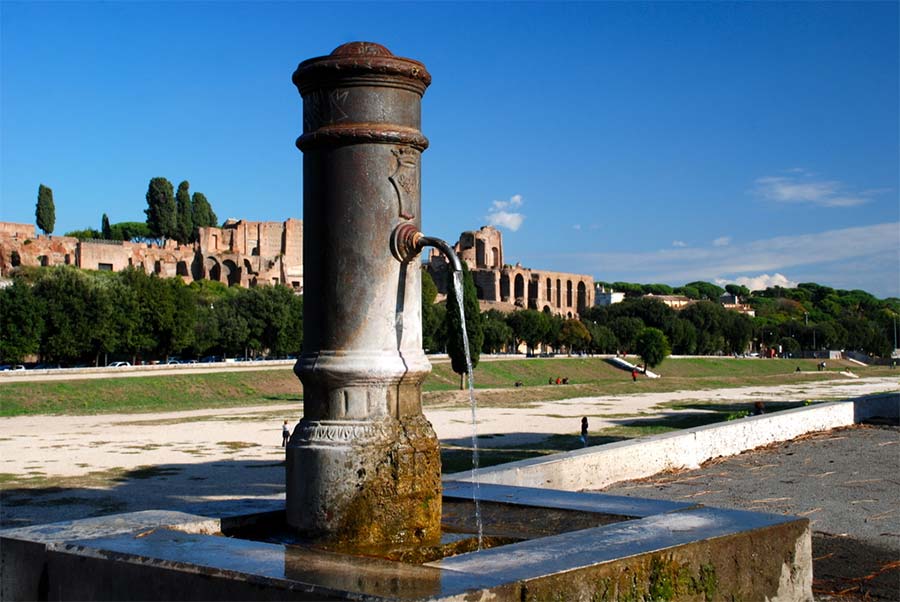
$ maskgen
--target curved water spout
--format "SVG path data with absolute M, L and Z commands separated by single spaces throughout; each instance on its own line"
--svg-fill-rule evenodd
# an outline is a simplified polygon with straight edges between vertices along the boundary
M 421 235 L 416 242 L 416 247 L 419 252 L 426 246 L 431 246 L 442 252 L 451 264 L 455 272 L 462 272 L 462 267 L 460 259 L 451 246 L 445 241 L 438 238 Z

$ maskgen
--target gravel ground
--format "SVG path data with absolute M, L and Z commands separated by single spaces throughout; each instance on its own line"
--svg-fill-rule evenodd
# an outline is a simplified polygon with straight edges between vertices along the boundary
M 700 469 L 659 475 L 645 479 L 620 483 L 603 490 L 615 494 L 674 500 L 691 500 L 705 505 L 804 516 L 810 519 L 813 532 L 814 590 L 819 600 L 900 600 L 900 429 L 895 425 L 861 425 L 809 435 L 728 458 L 710 461 Z

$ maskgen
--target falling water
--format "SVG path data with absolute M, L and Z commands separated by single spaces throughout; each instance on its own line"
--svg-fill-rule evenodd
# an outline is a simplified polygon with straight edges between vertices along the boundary
M 459 308 L 463 343 L 466 360 L 472 423 L 472 469 L 473 499 L 475 507 L 475 515 L 478 537 L 478 549 L 482 549 L 483 533 L 483 527 L 480 504 L 479 485 L 477 478 L 477 472 L 479 465 L 479 454 L 477 436 L 477 418 L 476 414 L 477 406 L 475 396 L 473 372 L 464 312 L 463 271 L 453 271 L 453 278 L 454 290 Z

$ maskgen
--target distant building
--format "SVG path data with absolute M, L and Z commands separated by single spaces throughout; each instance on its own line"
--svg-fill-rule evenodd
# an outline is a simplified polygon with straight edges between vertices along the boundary
M 674 310 L 680 310 L 697 301 L 695 301 L 685 296 L 677 295 L 658 295 L 648 294 L 643 296 L 643 298 L 650 298 L 658 300 Z
M 198 243 L 182 245 L 173 240 L 165 239 L 162 245 L 122 241 L 100 240 L 80 240 L 72 237 L 36 235 L 33 224 L 0 223 L 0 276 L 7 276 L 10 270 L 19 266 L 41 266 L 72 265 L 83 269 L 117 271 L 133 267 L 165 277 L 180 277 L 187 283 L 197 280 L 214 280 L 229 285 L 249 287 L 264 284 L 285 284 L 300 293 L 303 289 L 302 240 L 302 220 L 289 219 L 284 222 L 255 222 L 229 219 L 222 227 L 200 228 Z
M 566 317 L 577 317 L 586 309 L 594 305 L 594 287 L 593 278 L 587 275 L 547 271 L 522 267 L 518 262 L 514 266 L 504 263 L 501 231 L 489 226 L 485 226 L 477 231 L 467 231 L 462 233 L 454 248 L 462 261 L 466 262 L 473 278 L 482 310 L 494 308 L 503 311 L 529 308 Z M 450 269 L 446 258 L 436 250 L 432 250 L 425 267 L 434 280 L 440 294 L 447 295 Z
M 625 293 L 611 290 L 606 291 L 604 286 L 600 284 L 595 284 L 595 306 L 607 306 L 621 302 L 625 299 Z
M 729 310 L 744 314 L 750 317 L 755 317 L 755 310 L 750 305 L 743 303 L 740 296 L 729 293 L 725 293 L 719 297 L 719 302 L 724 307 Z

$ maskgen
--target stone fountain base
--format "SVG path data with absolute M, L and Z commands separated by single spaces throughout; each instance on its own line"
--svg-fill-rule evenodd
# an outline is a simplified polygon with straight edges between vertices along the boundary
M 811 600 L 812 566 L 810 533 L 807 519 L 616 496 L 481 484 L 479 489 L 486 536 L 520 539 L 514 543 L 416 564 L 342 554 L 303 547 L 227 536 L 283 520 L 283 511 L 216 519 L 174 512 L 147 511 L 0 531 L 3 600 L 423 600 L 435 601 L 468 600 Z M 456 531 L 470 520 L 472 492 L 470 483 L 450 482 L 444 485 L 445 525 Z

